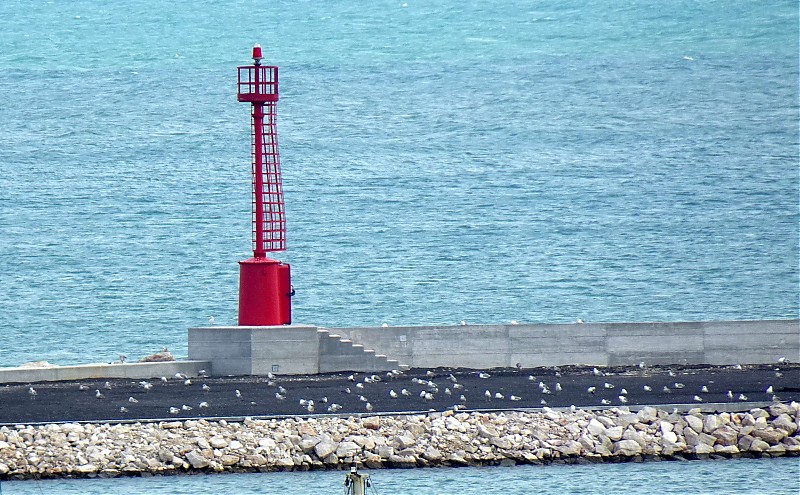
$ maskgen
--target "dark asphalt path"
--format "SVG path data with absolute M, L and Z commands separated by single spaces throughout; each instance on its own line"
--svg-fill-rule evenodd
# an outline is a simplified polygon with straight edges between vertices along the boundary
M 467 410 L 486 409 L 512 409 L 579 406 L 584 408 L 637 405 L 725 403 L 766 402 L 800 400 L 800 366 L 794 363 L 742 367 L 693 366 L 601 368 L 602 375 L 595 374 L 592 367 L 566 366 L 555 368 L 475 370 L 438 368 L 430 370 L 414 369 L 397 376 L 376 373 L 379 380 L 370 380 L 371 373 L 344 373 L 309 375 L 208 378 L 192 376 L 190 385 L 180 378 L 145 380 L 153 386 L 146 391 L 140 380 L 122 379 L 104 380 L 10 384 L 0 385 L 0 424 L 82 421 L 94 422 L 144 419 L 261 416 L 291 416 L 328 413 L 334 403 L 336 415 L 369 413 L 367 401 L 375 413 L 444 410 L 462 404 Z M 312 413 L 301 400 L 314 402 Z M 397 398 L 390 397 L 390 391 L 397 393 Z M 98 389 L 104 398 L 95 397 Z M 409 395 L 400 394 L 404 388 Z

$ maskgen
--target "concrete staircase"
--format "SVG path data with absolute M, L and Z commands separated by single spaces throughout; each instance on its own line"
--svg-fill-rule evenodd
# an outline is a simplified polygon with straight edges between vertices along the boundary
M 377 354 L 375 350 L 367 349 L 361 344 L 355 343 L 349 339 L 322 328 L 317 329 L 320 339 L 319 372 L 352 371 L 375 371 L 408 370 L 410 366 L 401 364 L 396 359 L 391 359 L 382 354 Z

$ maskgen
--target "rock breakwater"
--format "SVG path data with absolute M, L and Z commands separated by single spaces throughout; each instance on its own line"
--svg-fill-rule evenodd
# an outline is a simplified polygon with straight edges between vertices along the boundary
M 557 411 L 546 408 L 536 412 L 460 413 L 451 411 L 421 415 L 247 419 L 241 422 L 211 421 L 203 419 L 154 423 L 104 424 L 54 424 L 0 428 L 0 476 L 5 478 L 114 476 L 200 472 L 340 469 L 357 459 L 370 468 L 484 465 L 526 463 L 614 461 L 671 458 L 703 458 L 711 456 L 769 456 L 800 455 L 800 403 L 794 402 L 734 413 L 703 413 L 697 408 L 683 414 L 647 407 L 633 413 L 625 407 L 599 411 Z

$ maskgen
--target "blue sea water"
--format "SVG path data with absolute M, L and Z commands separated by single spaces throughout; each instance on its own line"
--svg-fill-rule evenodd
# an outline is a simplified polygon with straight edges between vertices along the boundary
M 143 356 L 165 346 L 185 356 L 187 326 L 236 322 L 238 261 L 249 257 L 249 109 L 235 100 L 235 66 L 247 64 L 251 45 L 260 41 L 270 63 L 282 67 L 278 128 L 287 205 L 289 250 L 277 256 L 293 265 L 294 321 L 329 326 L 508 322 L 622 321 L 797 318 L 800 305 L 798 243 L 798 10 L 796 2 L 678 0 L 669 2 L 573 0 L 304 2 L 245 0 L 236 1 L 3 0 L 0 11 L 0 366 L 43 359 L 60 364 Z M 381 472 L 375 481 L 382 494 L 559 493 L 797 493 L 797 459 Z M 327 493 L 340 489 L 340 473 L 275 473 L 267 475 L 3 483 L 3 493 Z
M 187 327 L 206 325 L 210 314 L 221 324 L 236 323 L 238 261 L 250 257 L 249 108 L 235 101 L 235 66 L 248 64 L 251 45 L 262 43 L 268 62 L 282 67 L 278 128 L 287 206 L 289 249 L 276 257 L 293 264 L 294 322 L 330 326 L 521 322 L 622 321 L 797 318 L 800 304 L 798 242 L 798 10 L 796 1 L 677 0 L 672 2 L 568 0 L 305 2 L 243 0 L 233 1 L 3 0 L 0 11 L 0 366 L 43 359 L 59 364 L 114 360 L 120 352 L 134 359 L 166 346 L 185 357 Z
M 756 494 L 795 495 L 800 488 L 800 464 L 796 458 L 780 458 L 771 460 L 737 460 L 697 462 L 656 462 L 573 466 L 563 465 L 472 468 L 455 468 L 370 471 L 374 486 L 367 492 L 379 495 L 475 495 L 496 494 L 519 495 L 604 495 L 609 494 L 644 495 L 683 495 L 687 494 L 706 495 Z M 156 493 L 180 495 L 194 495 L 228 493 L 239 495 L 276 494 L 314 495 L 344 493 L 343 472 L 312 472 L 280 473 L 81 480 L 57 480 L 13 482 L 3 482 L 3 495 L 32 495 L 42 493 L 65 495 L 103 495 L 107 494 L 148 495 Z

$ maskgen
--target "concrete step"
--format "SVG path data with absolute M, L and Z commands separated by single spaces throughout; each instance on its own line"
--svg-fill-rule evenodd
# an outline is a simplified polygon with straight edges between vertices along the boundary
M 378 356 L 374 350 L 364 348 L 363 344 L 358 344 L 349 339 L 343 338 L 340 335 L 320 332 L 322 338 L 320 357 L 320 372 L 345 371 L 387 371 L 394 368 L 393 364 L 389 364 L 386 356 Z
M 398 360 L 390 359 L 386 354 L 378 354 L 375 350 L 366 348 L 363 344 L 355 342 L 351 339 L 323 328 L 318 328 L 317 331 L 321 338 L 320 367 L 320 372 L 343 371 L 388 371 L 396 369 L 404 370 L 410 367 L 400 364 Z

